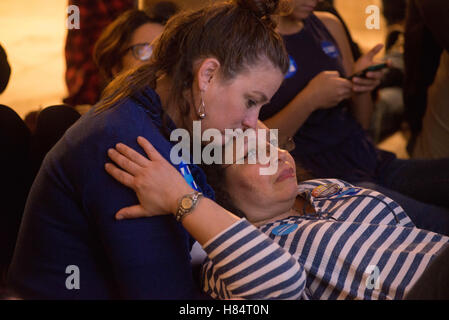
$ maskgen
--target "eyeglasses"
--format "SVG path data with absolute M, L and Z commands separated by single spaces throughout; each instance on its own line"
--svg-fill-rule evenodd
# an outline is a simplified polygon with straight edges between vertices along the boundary
M 153 50 L 153 46 L 149 43 L 140 43 L 131 46 L 124 51 L 127 52 L 131 50 L 133 55 L 137 60 L 144 61 L 148 61 L 150 58 L 152 54 Z

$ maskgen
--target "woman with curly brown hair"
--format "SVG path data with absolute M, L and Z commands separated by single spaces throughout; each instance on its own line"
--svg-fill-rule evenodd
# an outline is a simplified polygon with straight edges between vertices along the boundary
M 179 9 L 173 2 L 163 1 L 155 5 L 151 11 L 143 11 L 135 9 L 127 11 L 121 15 L 105 29 L 96 43 L 93 51 L 94 60 L 105 79 L 107 84 L 119 73 L 123 71 L 127 71 L 149 61 L 152 51 L 152 43 L 163 31 L 164 26 L 170 17 L 177 13 Z
M 144 221 L 116 221 L 113 216 L 120 208 L 138 204 L 138 199 L 132 191 L 118 183 L 105 172 L 104 164 L 107 160 L 107 150 L 121 141 L 137 149 L 136 136 L 147 137 L 165 158 L 170 160 L 170 132 L 180 127 L 191 132 L 194 121 L 201 121 L 202 131 L 213 128 L 223 133 L 225 129 L 244 129 L 257 127 L 260 108 L 276 93 L 288 69 L 288 58 L 281 38 L 275 31 L 271 16 L 278 9 L 278 0 L 236 0 L 230 2 L 214 4 L 196 11 L 179 14 L 168 22 L 161 36 L 155 43 L 150 60 L 135 71 L 120 75 L 107 87 L 100 102 L 71 127 L 46 157 L 34 183 L 28 199 L 8 280 L 15 292 L 22 298 L 97 299 L 119 298 L 128 299 L 189 299 L 197 297 L 200 291 L 193 280 L 189 252 L 193 241 L 182 224 L 167 216 L 149 218 Z M 190 172 L 196 183 L 197 192 L 202 192 L 206 197 L 213 198 L 213 192 L 200 168 L 190 164 L 183 172 Z M 219 233 L 224 226 L 210 230 Z

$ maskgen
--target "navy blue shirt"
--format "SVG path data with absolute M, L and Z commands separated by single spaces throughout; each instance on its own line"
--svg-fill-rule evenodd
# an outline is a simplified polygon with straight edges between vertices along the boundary
M 378 150 L 371 142 L 362 128 L 348 110 L 348 102 L 345 101 L 332 108 L 318 110 L 312 113 L 294 136 L 296 147 L 292 154 L 302 165 L 313 173 L 315 177 L 324 178 L 338 178 L 349 181 L 376 181 L 378 172 L 394 158 L 393 154 Z M 270 103 L 262 108 L 260 116 L 261 120 L 265 120 L 273 116 L 290 103 L 309 83 L 315 76 L 324 71 L 338 71 L 342 78 L 346 76 L 340 51 L 338 45 L 325 26 L 318 17 L 313 14 L 304 21 L 304 27 L 300 32 L 290 35 L 283 36 L 285 45 L 290 58 L 290 69 L 285 80 L 278 91 L 273 97 Z
M 107 150 L 122 142 L 144 154 L 136 140 L 139 135 L 147 138 L 164 157 L 168 160 L 172 145 L 161 132 L 161 103 L 155 91 L 148 88 L 124 101 L 116 106 L 100 113 L 89 112 L 70 128 L 63 137 L 47 155 L 32 188 L 27 203 L 8 280 L 13 289 L 20 297 L 36 299 L 187 299 L 195 298 L 200 294 L 191 272 L 190 260 L 191 238 L 182 226 L 171 216 L 160 216 L 149 218 L 121 221 L 114 219 L 117 210 L 139 203 L 134 191 L 122 185 L 107 174 L 104 168 L 105 163 L 110 161 L 107 156 Z M 213 199 L 213 190 L 207 185 L 204 173 L 193 164 L 190 168 L 198 186 L 206 196 Z M 77 266 L 80 273 L 80 289 L 67 290 L 66 281 L 74 272 L 66 273 L 67 267 Z M 173 123 L 169 121 L 169 130 L 175 129 Z

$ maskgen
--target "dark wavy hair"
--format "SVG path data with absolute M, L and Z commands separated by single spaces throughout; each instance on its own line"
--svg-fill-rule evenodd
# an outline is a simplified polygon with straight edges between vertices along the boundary
M 186 127 L 186 120 L 190 112 L 191 104 L 185 93 L 192 95 L 192 89 L 194 77 L 193 68 L 195 62 L 202 58 L 209 57 L 214 57 L 221 63 L 220 75 L 223 80 L 231 80 L 238 74 L 257 63 L 266 59 L 285 74 L 289 66 L 289 59 L 281 37 L 274 30 L 275 25 L 270 16 L 276 12 L 280 0 L 235 0 L 229 2 L 213 4 L 198 10 L 179 13 L 169 20 L 162 35 L 154 45 L 153 54 L 149 62 L 135 70 L 119 75 L 103 92 L 102 100 L 97 106 L 96 112 L 100 112 L 116 105 L 125 98 L 149 86 L 155 89 L 158 77 L 164 75 L 172 79 L 170 99 L 167 103 L 177 107 Z
M 148 8 L 142 9 L 150 18 L 153 22 L 158 23 L 164 26 L 170 18 L 180 11 L 178 5 L 173 2 L 169 1 L 159 1 L 152 6 Z
M 157 4 L 151 10 L 143 11 L 135 9 L 129 10 L 123 13 L 104 30 L 97 41 L 94 48 L 93 55 L 94 60 L 101 73 L 108 82 L 112 80 L 114 76 L 112 71 L 115 66 L 122 70 L 122 59 L 134 33 L 140 27 L 148 23 L 156 23 L 165 25 L 169 18 L 178 12 L 178 7 L 172 2 L 165 1 Z

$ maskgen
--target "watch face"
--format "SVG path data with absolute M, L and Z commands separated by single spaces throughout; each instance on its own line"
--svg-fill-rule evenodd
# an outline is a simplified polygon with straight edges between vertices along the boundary
M 186 210 L 191 208 L 193 204 L 193 200 L 190 198 L 183 198 L 181 202 L 181 205 L 183 209 L 187 209 Z

